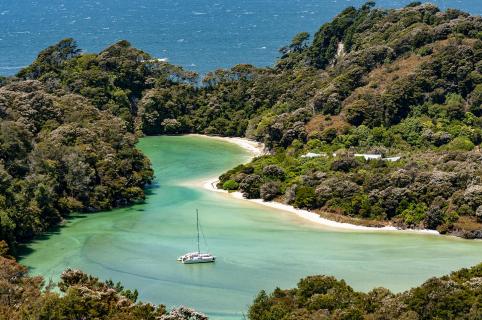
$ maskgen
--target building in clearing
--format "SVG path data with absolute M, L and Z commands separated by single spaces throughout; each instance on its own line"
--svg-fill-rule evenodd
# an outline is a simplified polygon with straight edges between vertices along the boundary
M 399 156 L 382 158 L 382 154 L 355 154 L 352 156 L 357 157 L 363 157 L 366 161 L 371 160 L 379 160 L 393 162 L 399 161 L 402 158 Z M 301 158 L 309 158 L 326 157 L 328 153 L 319 153 L 309 152 L 301 156 Z M 334 152 L 331 156 L 335 157 L 338 155 Z
M 378 154 L 354 154 L 355 157 L 362 157 L 366 160 L 371 160 L 382 159 L 382 155 Z
M 399 156 L 382 158 L 382 155 L 378 154 L 354 154 L 355 157 L 362 157 L 366 160 L 377 160 L 379 159 L 383 161 L 395 162 L 400 160 L 402 158 Z
M 382 158 L 383 161 L 387 161 L 394 162 L 398 161 L 402 158 L 399 156 L 395 157 Z
M 326 155 L 326 153 L 321 153 L 321 154 L 310 152 L 308 152 L 308 153 L 301 156 L 301 158 L 308 158 L 325 157 Z

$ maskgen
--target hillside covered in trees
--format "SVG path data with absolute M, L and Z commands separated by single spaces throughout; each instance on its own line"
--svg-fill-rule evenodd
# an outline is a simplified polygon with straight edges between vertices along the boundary
M 14 250 L 16 242 L 30 239 L 36 235 L 59 223 L 73 211 L 82 211 L 91 212 L 121 206 L 144 198 L 144 186 L 151 181 L 153 173 L 148 159 L 135 148 L 136 136 L 127 130 L 125 122 L 111 113 L 100 110 L 84 97 L 71 93 L 54 94 L 48 91 L 46 84 L 36 80 L 14 81 L 0 88 L 0 239 L 6 240 Z
M 282 49 L 283 56 L 272 70 L 237 80 L 239 91 L 249 96 L 242 110 L 256 110 L 240 117 L 249 119 L 244 134 L 266 144 L 273 154 L 254 160 L 251 164 L 240 166 L 221 176 L 219 186 L 228 190 L 239 190 L 248 198 L 273 199 L 318 212 L 328 218 L 360 224 L 377 225 L 393 224 L 402 227 L 437 229 L 441 232 L 472 238 L 482 238 L 482 155 L 480 148 L 482 137 L 482 19 L 456 10 L 439 11 L 434 5 L 415 3 L 399 10 L 378 10 L 368 3 L 359 9 L 348 8 L 318 31 L 309 45 L 307 33 L 296 35 L 292 44 Z M 367 160 L 354 154 L 370 154 L 396 161 Z M 206 130 L 215 129 L 218 121 L 214 120 Z M 272 107 L 265 109 L 264 103 Z
M 268 295 L 264 290 L 260 292 L 249 309 L 249 320 L 295 320 L 342 319 L 466 319 L 480 319 L 482 315 L 481 301 L 482 297 L 482 263 L 469 269 L 462 269 L 449 275 L 437 278 L 431 278 L 420 286 L 401 293 L 395 294 L 384 288 L 376 288 L 367 293 L 355 291 L 343 281 L 330 276 L 311 276 L 300 280 L 296 288 L 287 290 L 276 289 Z

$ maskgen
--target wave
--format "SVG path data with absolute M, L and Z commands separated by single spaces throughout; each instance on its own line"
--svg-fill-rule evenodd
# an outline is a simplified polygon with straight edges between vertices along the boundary
M 0 70 L 12 70 L 21 69 L 26 67 L 28 66 L 0 66 Z

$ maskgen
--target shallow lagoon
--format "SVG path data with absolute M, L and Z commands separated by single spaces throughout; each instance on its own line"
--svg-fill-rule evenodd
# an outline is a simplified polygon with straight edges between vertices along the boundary
M 78 217 L 57 231 L 31 244 L 21 262 L 31 268 L 33 273 L 57 280 L 60 273 L 67 267 L 80 268 L 103 279 L 111 278 L 115 281 L 121 281 L 127 288 L 139 288 L 141 300 L 173 306 L 185 304 L 207 313 L 214 319 L 241 319 L 248 305 L 259 290 L 294 286 L 300 277 L 312 274 L 328 274 L 343 278 L 356 289 L 367 290 L 377 286 L 383 286 L 399 291 L 418 285 L 431 276 L 441 275 L 462 267 L 470 266 L 482 261 L 482 242 L 471 241 L 439 236 L 394 233 L 333 231 L 308 222 L 294 215 L 199 188 L 189 182 L 206 180 L 248 159 L 248 154 L 237 146 L 226 142 L 199 137 L 185 136 L 181 137 L 149 137 L 141 139 L 139 146 L 151 159 L 156 175 L 156 181 L 150 189 L 146 202 L 128 208 Z M 182 265 L 175 261 L 178 255 L 195 249 L 195 208 L 200 210 L 201 223 L 210 249 L 218 258 L 215 264 L 199 265 Z

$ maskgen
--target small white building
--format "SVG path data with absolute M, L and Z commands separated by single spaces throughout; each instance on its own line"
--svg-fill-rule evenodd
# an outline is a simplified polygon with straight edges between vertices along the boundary
M 355 157 L 362 157 L 366 160 L 371 160 L 382 159 L 382 155 L 378 154 L 354 154 Z
M 382 158 L 383 161 L 396 162 L 400 160 L 402 158 L 399 156 L 395 157 L 392 157 Z
M 301 158 L 310 158 L 325 157 L 326 155 L 326 153 L 321 153 L 321 154 L 310 152 L 308 152 L 308 153 L 301 156 Z

